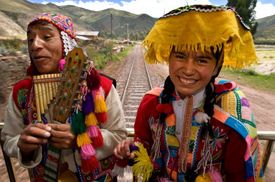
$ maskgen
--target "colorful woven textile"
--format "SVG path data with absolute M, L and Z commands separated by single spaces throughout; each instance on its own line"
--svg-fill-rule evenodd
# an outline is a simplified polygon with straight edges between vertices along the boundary
M 58 13 L 43 13 L 34 17 L 30 23 L 28 24 L 30 25 L 34 22 L 41 20 L 43 20 L 53 24 L 55 26 L 60 30 L 61 30 L 67 33 L 71 38 L 75 38 L 76 36 L 72 20 L 68 17 Z

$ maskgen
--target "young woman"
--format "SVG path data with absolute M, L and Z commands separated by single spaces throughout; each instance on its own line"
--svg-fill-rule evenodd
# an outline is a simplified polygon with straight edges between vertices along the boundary
M 132 159 L 134 176 L 141 177 L 145 181 L 216 181 L 249 182 L 260 180 L 260 157 L 255 122 L 247 100 L 243 94 L 234 82 L 216 79 L 223 65 L 234 68 L 241 68 L 256 62 L 255 52 L 252 37 L 247 26 L 242 21 L 239 15 L 229 7 L 217 7 L 209 5 L 193 5 L 179 8 L 170 12 L 159 19 L 144 40 L 144 44 L 146 52 L 145 57 L 149 63 L 161 63 L 165 62 L 169 64 L 169 75 L 165 81 L 163 88 L 156 88 L 146 93 L 140 104 L 134 126 L 135 132 L 134 142 L 127 140 L 120 143 L 114 150 L 115 155 L 122 160 L 119 165 L 123 168 L 123 160 Z
M 2 131 L 2 140 L 4 140 L 4 150 L 9 156 L 18 158 L 21 165 L 29 169 L 31 181 L 91 181 L 112 179 L 111 171 L 114 164 L 114 158 L 112 154 L 113 149 L 121 140 L 126 138 L 127 134 L 125 127 L 125 120 L 119 96 L 111 82 L 108 78 L 99 75 L 93 67 L 89 67 L 86 72 L 86 77 L 81 83 L 81 100 L 80 104 L 68 118 L 66 123 L 57 123 L 50 117 L 52 113 L 42 114 L 41 116 L 43 123 L 38 123 L 37 109 L 35 99 L 33 76 L 54 73 L 60 73 L 64 71 L 65 58 L 69 51 L 77 46 L 75 39 L 76 37 L 71 19 L 61 14 L 44 13 L 36 17 L 29 23 L 27 31 L 28 48 L 31 64 L 28 70 L 28 77 L 15 84 L 9 98 L 4 127 Z

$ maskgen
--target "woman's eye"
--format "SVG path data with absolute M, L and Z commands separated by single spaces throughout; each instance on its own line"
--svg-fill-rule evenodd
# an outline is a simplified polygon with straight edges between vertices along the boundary
M 175 56 L 176 58 L 183 59 L 187 56 L 186 55 L 182 53 L 176 53 Z
M 209 62 L 209 59 L 204 58 L 200 58 L 196 60 L 199 62 L 197 63 L 205 64 Z

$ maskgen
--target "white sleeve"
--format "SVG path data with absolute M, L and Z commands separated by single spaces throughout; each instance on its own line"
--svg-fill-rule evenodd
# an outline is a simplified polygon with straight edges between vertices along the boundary
M 127 132 L 125 123 L 125 119 L 120 98 L 116 90 L 112 84 L 112 87 L 106 99 L 107 110 L 107 119 L 106 123 L 103 124 L 101 130 L 103 138 L 104 145 L 96 150 L 96 158 L 99 160 L 103 159 L 113 154 L 113 151 L 117 144 L 127 137 Z
M 21 113 L 15 104 L 13 100 L 12 94 L 10 94 L 8 101 L 8 103 L 4 119 L 4 126 L 1 132 L 1 140 L 5 142 L 3 148 L 5 152 L 8 156 L 13 157 L 18 159 L 20 164 L 24 167 L 30 168 L 35 166 L 39 164 L 42 158 L 42 150 L 40 149 L 36 151 L 32 161 L 28 161 L 27 163 L 22 163 L 22 159 L 20 151 L 18 146 L 17 145 L 20 135 L 25 126 L 24 125 Z

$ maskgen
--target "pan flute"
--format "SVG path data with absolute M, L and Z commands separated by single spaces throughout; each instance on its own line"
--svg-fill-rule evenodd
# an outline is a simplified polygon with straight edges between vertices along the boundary
M 58 74 L 52 74 L 38 75 L 33 77 L 34 90 L 37 116 L 37 121 L 42 122 L 41 114 L 42 115 L 49 111 L 50 105 L 54 104 L 53 105 L 52 117 L 51 120 L 57 121 L 61 123 L 65 123 L 71 111 L 74 107 L 74 103 L 78 101 L 80 93 L 79 90 L 79 83 L 85 79 L 85 72 L 86 58 L 81 48 L 75 48 L 71 51 L 70 51 L 66 57 L 66 62 L 65 67 L 63 72 Z

